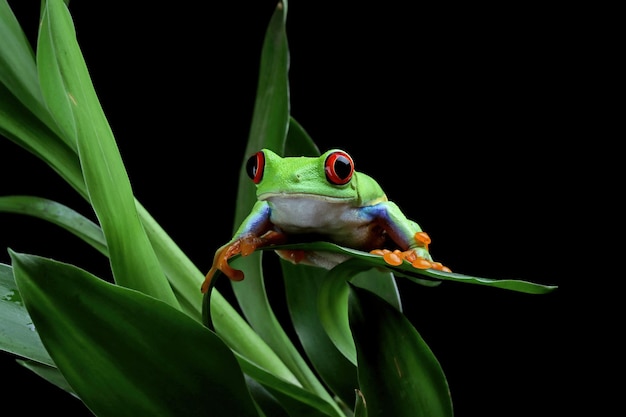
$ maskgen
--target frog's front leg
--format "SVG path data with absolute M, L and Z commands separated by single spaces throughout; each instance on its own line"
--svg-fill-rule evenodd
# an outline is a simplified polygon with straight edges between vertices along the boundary
M 429 246 L 431 240 L 427 233 L 423 231 L 419 225 L 405 216 L 396 204 L 390 201 L 386 201 L 375 205 L 366 207 L 363 209 L 387 234 L 392 239 L 399 249 L 394 250 L 384 249 L 376 249 L 371 251 L 371 253 L 381 255 L 388 264 L 395 266 L 399 265 L 406 261 L 410 262 L 413 267 L 420 269 L 427 269 L 431 268 L 449 272 L 451 271 L 439 262 L 434 262 L 429 252 Z
M 242 223 L 235 235 L 229 242 L 218 249 L 215 254 L 212 266 L 206 276 L 201 288 L 203 293 L 207 291 L 210 285 L 212 277 L 218 270 L 225 274 L 228 278 L 234 281 L 239 281 L 243 279 L 244 275 L 242 271 L 232 268 L 228 263 L 229 259 L 238 254 L 245 256 L 249 255 L 258 248 L 273 244 L 283 243 L 285 237 L 282 233 L 271 230 L 272 224 L 270 221 L 270 208 L 266 202 L 258 201 L 253 207 L 252 211 Z

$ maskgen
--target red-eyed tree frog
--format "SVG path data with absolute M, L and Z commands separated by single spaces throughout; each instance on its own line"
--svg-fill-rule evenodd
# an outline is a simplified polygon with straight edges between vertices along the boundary
M 216 271 L 220 270 L 234 282 L 244 279 L 244 273 L 229 266 L 228 261 L 235 254 L 248 255 L 258 248 L 274 244 L 321 240 L 383 256 L 387 264 L 394 265 L 409 262 L 416 268 L 425 269 L 432 268 L 450 272 L 448 268 L 437 262 L 433 262 L 428 250 L 430 239 L 417 223 L 407 218 L 395 203 L 389 201 L 378 183 L 366 174 L 355 171 L 353 159 L 346 152 L 336 149 L 329 150 L 318 157 L 281 157 L 269 149 L 263 149 L 249 158 L 246 165 L 246 172 L 256 186 L 257 201 L 230 241 L 216 251 L 213 263 L 202 286 L 202 292 L 206 292 Z M 292 262 L 317 266 L 329 269 L 348 258 L 347 256 L 326 252 L 291 250 L 277 250 L 278 255 Z

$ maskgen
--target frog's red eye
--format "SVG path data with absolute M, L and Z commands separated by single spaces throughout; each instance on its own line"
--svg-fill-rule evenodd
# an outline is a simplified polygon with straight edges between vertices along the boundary
M 336 151 L 329 154 L 325 162 L 325 173 L 329 182 L 336 185 L 343 185 L 349 182 L 354 172 L 354 163 L 351 157 L 346 153 L 342 151 Z
M 246 164 L 246 171 L 248 176 L 252 179 L 255 184 L 257 184 L 262 180 L 264 171 L 265 161 L 265 157 L 263 152 L 259 151 L 253 155 L 249 158 Z

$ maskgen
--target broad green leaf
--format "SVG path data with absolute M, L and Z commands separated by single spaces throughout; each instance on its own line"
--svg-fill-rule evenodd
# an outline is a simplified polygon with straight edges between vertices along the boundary
M 138 211 L 144 227 L 149 234 L 150 240 L 158 255 L 162 267 L 168 276 L 184 310 L 199 321 L 202 296 L 199 288 L 204 276 L 150 215 L 145 208 L 136 202 Z M 285 375 L 285 369 L 283 364 L 218 291 L 213 291 L 214 319 L 221 335 L 228 335 L 229 346 L 280 375 Z M 20 133 L 12 138 L 17 144 L 30 151 L 52 167 L 58 167 L 58 173 L 84 195 L 85 192 L 77 156 L 48 130 L 31 131 L 38 122 L 31 113 L 26 112 L 32 120 L 21 125 L 26 133 Z M 12 210 L 7 206 L 12 206 L 21 211 L 10 199 L 5 201 L 7 212 Z M 19 102 L 16 107 L 9 105 L 8 109 L 24 108 Z M 8 102 L 0 99 L 0 109 Z M 36 209 L 24 209 L 23 214 L 27 214 Z M 0 93 L 5 90 L 0 84 Z M 91 231 L 86 234 L 94 238 Z M 86 241 L 92 243 L 100 242 L 98 237 L 95 242 Z M 14 120 L 9 114 L 8 121 Z
M 363 403 L 369 417 L 451 417 L 453 414 L 447 381 L 439 363 L 419 334 L 403 314 L 376 295 L 352 285 L 349 303 L 349 319 L 357 351 L 359 388 L 363 396 Z
M 73 393 L 72 389 L 54 364 L 53 360 L 45 349 L 24 304 L 14 279 L 12 269 L 9 265 L 0 264 L 0 317 L 3 317 L 0 321 L 0 350 L 12 353 L 23 358 L 16 361 L 20 364 L 63 390 Z
M 44 347 L 23 302 L 14 280 L 12 267 L 4 264 L 0 264 L 0 318 L 0 350 L 1 350 L 48 365 L 53 366 L 54 362 Z
M 0 133 L 36 156 L 49 165 L 56 171 L 74 188 L 84 197 L 88 198 L 78 158 L 74 150 L 65 145 L 62 140 L 43 124 L 14 97 L 4 84 L 0 84 Z M 204 276 L 164 231 L 143 206 L 135 201 L 139 216 L 159 259 L 160 264 L 167 276 L 184 311 L 199 321 L 202 296 L 199 288 Z M 217 331 L 228 340 L 229 346 L 259 364 L 288 379 L 292 375 L 262 339 L 258 336 L 219 292 L 213 291 L 212 309 L 214 313 Z
M 110 284 L 76 267 L 40 257 L 11 252 L 16 281 L 24 302 L 48 352 L 78 396 L 96 415 L 116 417 L 146 415 L 172 416 L 219 415 L 258 416 L 246 385 L 242 372 L 234 355 L 216 335 L 183 313 L 160 301 L 136 291 Z
M 180 308 L 147 237 L 138 216 L 130 183 L 110 127 L 98 100 L 77 41 L 70 13 L 62 0 L 48 0 L 43 11 L 37 54 L 37 61 L 41 86 L 46 101 L 55 118 L 64 131 L 73 133 L 77 146 L 90 200 L 106 238 L 114 278 L 119 285 L 140 290 L 173 306 Z

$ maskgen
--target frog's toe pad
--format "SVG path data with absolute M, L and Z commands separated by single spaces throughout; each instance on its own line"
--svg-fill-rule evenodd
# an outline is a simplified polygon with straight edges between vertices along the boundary
M 437 270 L 439 270 L 445 272 L 452 272 L 451 269 L 443 265 L 442 263 L 438 262 L 432 262 L 432 264 L 431 268 Z
M 450 269 L 439 262 L 434 262 L 422 257 L 418 256 L 415 251 L 411 249 L 406 251 L 395 250 L 393 251 L 386 249 L 378 249 L 370 251 L 371 254 L 382 256 L 386 263 L 392 266 L 399 266 L 405 261 L 409 262 L 415 269 L 433 269 L 451 273 Z

